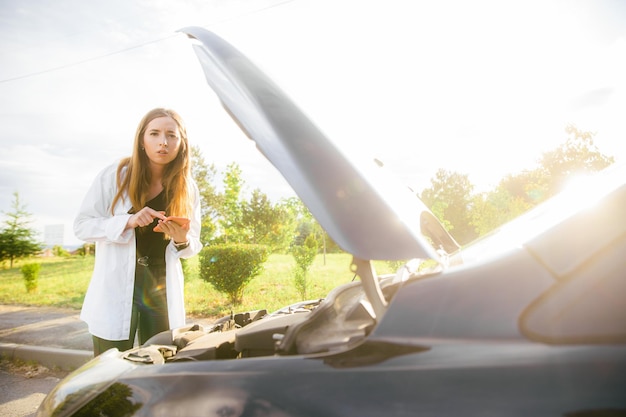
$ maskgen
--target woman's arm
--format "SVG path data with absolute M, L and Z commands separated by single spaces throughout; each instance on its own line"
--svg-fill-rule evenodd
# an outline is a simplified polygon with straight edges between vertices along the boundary
M 178 253 L 179 257 L 186 258 L 190 257 L 198 253 L 202 248 L 202 244 L 200 241 L 201 219 L 201 204 L 199 190 L 195 182 L 192 181 L 192 212 L 188 229 L 184 230 L 184 234 L 176 233 L 169 233 L 172 237 L 172 241 L 169 246 L 169 249 Z M 185 246 L 181 249 L 177 249 L 174 243 L 177 242 L 179 243 L 187 241 L 189 246 Z
M 79 239 L 90 242 L 105 241 L 120 243 L 128 243 L 133 239 L 134 233 L 133 228 L 126 228 L 131 215 L 127 211 L 131 208 L 127 200 L 120 201 L 112 214 L 110 206 L 116 192 L 116 179 L 117 165 L 111 165 L 100 172 L 93 181 L 84 198 L 74 222 L 74 233 Z

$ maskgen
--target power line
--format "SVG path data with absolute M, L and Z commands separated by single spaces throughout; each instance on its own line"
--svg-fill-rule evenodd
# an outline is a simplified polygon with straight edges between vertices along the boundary
M 0 84 L 4 83 L 32 77 L 68 68 L 84 64 L 90 62 L 102 59 L 136 49 L 172 38 L 179 35 L 177 32 L 168 36 L 149 41 L 123 49 L 79 61 L 35 72 L 0 80 Z
M 63 65 L 35 72 L 0 80 L 0 84 L 33 77 L 73 67 L 105 58 L 132 50 L 141 48 L 150 44 L 157 43 L 180 35 L 177 33 L 173 33 L 173 34 L 149 41 L 144 42 L 140 44 L 105 54 Z M 252 15 L 290 3 L 296 0 L 283 0 L 258 9 L 254 9 L 231 18 L 220 21 L 220 23 L 231 20 L 235 20 L 248 15 Z

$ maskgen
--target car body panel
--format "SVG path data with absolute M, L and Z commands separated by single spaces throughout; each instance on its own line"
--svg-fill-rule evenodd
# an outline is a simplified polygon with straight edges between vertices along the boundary
M 378 363 L 365 365 L 354 356 L 355 365 L 331 358 L 261 358 L 242 361 L 223 361 L 144 367 L 131 374 L 122 376 L 111 385 L 83 411 L 97 416 L 116 396 L 119 410 L 133 410 L 133 416 L 201 415 L 206 416 L 343 416 L 378 417 L 382 415 L 404 416 L 427 415 L 512 416 L 545 415 L 564 416 L 577 412 L 584 416 L 601 416 L 624 409 L 623 389 L 626 385 L 625 360 L 622 349 L 611 347 L 562 347 L 557 349 L 536 344 L 494 343 L 459 344 L 435 346 L 430 351 L 393 357 Z
M 209 83 L 230 115 L 265 156 L 283 175 L 320 224 L 341 248 L 359 258 L 369 260 L 403 260 L 415 258 L 440 258 L 435 250 L 420 232 L 420 214 L 429 210 L 408 189 L 391 180 L 372 162 L 371 166 L 356 166 L 346 158 L 291 100 L 245 56 L 221 38 L 203 28 L 191 27 L 180 30 L 199 41 L 193 46 Z
M 399 340 L 407 336 L 412 339 L 505 340 L 523 339 L 518 326 L 519 317 L 531 301 L 536 299 L 554 284 L 554 278 L 531 257 L 521 249 L 517 249 L 494 261 L 474 267 L 453 269 L 441 275 L 406 285 L 396 294 L 382 320 L 374 330 L 371 337 L 387 340 Z

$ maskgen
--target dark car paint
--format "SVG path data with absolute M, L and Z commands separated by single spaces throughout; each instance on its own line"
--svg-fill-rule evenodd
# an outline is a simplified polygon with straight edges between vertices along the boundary
M 371 337 L 384 339 L 421 338 L 472 340 L 519 340 L 523 338 L 519 331 L 518 320 L 520 315 L 533 299 L 537 298 L 554 284 L 554 280 L 533 258 L 523 251 L 518 249 L 497 260 L 478 266 L 454 270 L 431 279 L 426 279 L 404 287 L 399 291 L 391 302 L 388 310 Z
M 333 356 L 322 358 L 259 358 L 242 361 L 223 361 L 144 367 L 126 377 L 122 376 L 89 405 L 89 412 L 94 414 L 110 404 L 111 397 L 122 395 L 118 400 L 126 404 L 125 408 L 134 408 L 133 416 L 230 416 L 237 416 L 236 407 L 248 410 L 246 416 L 378 416 L 455 415 L 488 416 L 563 416 L 585 411 L 590 416 L 609 416 L 608 410 L 624 413 L 624 388 L 626 384 L 624 349 L 614 347 L 550 347 L 529 343 L 493 342 L 460 343 L 437 346 L 419 353 L 396 356 L 375 364 L 351 366 L 333 363 Z

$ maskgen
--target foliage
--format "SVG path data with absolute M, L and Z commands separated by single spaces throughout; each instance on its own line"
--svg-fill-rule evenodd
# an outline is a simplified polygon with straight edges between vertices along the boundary
M 433 179 L 431 179 L 431 186 L 423 190 L 421 194 L 421 199 L 442 222 L 447 229 L 455 238 L 461 244 L 466 243 L 477 237 L 475 231 L 470 222 L 471 216 L 472 192 L 474 187 L 469 180 L 468 175 L 448 171 L 440 168 Z
M 385 261 L 388 266 L 394 271 L 396 271 L 406 263 L 406 261 L 402 260 L 388 260 L 390 261 Z
M 318 252 L 318 243 L 313 234 L 309 234 L 302 245 L 296 245 L 292 247 L 291 252 L 296 262 L 296 267 L 294 271 L 294 283 L 303 301 L 307 299 L 308 279 L 308 271 Z
M 235 163 L 229 164 L 223 175 L 223 192 L 219 194 L 211 183 L 214 179 L 216 171 L 214 166 L 207 166 L 199 150 L 194 149 L 193 175 L 203 197 L 203 206 L 201 241 L 205 244 L 242 243 L 249 243 L 266 245 L 272 253 L 286 253 L 298 235 L 303 241 L 309 233 L 314 232 L 318 240 L 323 242 L 325 251 L 338 252 L 339 248 L 319 226 L 299 199 L 294 197 L 283 199 L 275 204 L 259 189 L 254 189 L 248 201 L 242 195 L 245 183 L 242 178 L 241 168 Z M 306 229 L 306 235 L 301 233 Z
M 183 275 L 185 282 L 187 282 L 189 278 L 195 275 L 196 273 L 196 263 L 191 261 L 189 258 L 180 258 L 181 266 L 183 271 Z
M 317 222 L 303 202 L 299 198 L 293 197 L 288 199 L 283 199 L 283 205 L 288 211 L 295 224 L 295 228 L 293 238 L 291 244 L 293 246 L 303 245 L 305 240 L 310 234 L 314 234 L 318 244 L 322 246 L 323 253 L 342 253 L 341 248 L 332 240 L 328 234 Z
M 267 260 L 269 253 L 268 248 L 263 245 L 241 244 L 221 244 L 205 247 L 200 254 L 200 277 L 211 284 L 215 289 L 228 295 L 231 303 L 240 305 L 245 287 L 252 279 L 263 271 L 263 265 Z
M 30 293 L 36 290 L 38 286 L 38 282 L 39 272 L 41 268 L 41 263 L 27 263 L 22 266 L 21 271 L 25 283 L 26 291 Z
M 27 226 L 31 222 L 30 215 L 20 202 L 18 193 L 14 192 L 14 199 L 12 203 L 12 211 L 3 213 L 8 217 L 3 228 L 0 232 L 0 262 L 8 260 L 12 268 L 15 260 L 33 255 L 40 252 L 43 245 L 35 238 L 36 232 Z
M 505 187 L 501 185 L 495 190 L 485 194 L 478 195 L 474 197 L 473 208 L 471 213 L 472 217 L 471 222 L 479 236 L 481 236 L 491 231 L 520 215 L 531 207 L 530 203 L 526 202 L 522 197 L 513 195 Z
M 237 164 L 230 163 L 224 175 L 224 191 L 221 196 L 218 220 L 220 234 L 211 240 L 211 244 L 234 243 L 249 243 L 267 246 L 271 252 L 283 252 L 287 250 L 292 241 L 296 225 L 291 206 L 289 200 L 282 200 L 274 205 L 267 196 L 258 189 L 253 190 L 250 200 L 245 200 L 241 194 L 244 184 L 241 175 L 241 170 Z
M 302 244 L 296 242 L 300 234 L 299 232 L 302 223 L 310 223 L 314 220 L 308 209 L 300 199 L 296 197 L 281 199 L 281 206 L 288 214 L 294 225 L 294 234 L 292 242 L 289 244 Z
M 221 203 L 218 223 L 220 227 L 221 237 L 221 242 L 242 243 L 246 242 L 246 233 L 242 226 L 243 206 L 240 194 L 245 182 L 241 177 L 242 171 L 236 163 L 230 163 L 224 175 L 224 192 Z
M 52 252 L 54 256 L 62 257 L 66 257 L 70 256 L 70 254 L 66 249 L 59 245 L 55 245 L 52 249 Z
M 614 158 L 602 154 L 593 142 L 594 133 L 581 131 L 575 125 L 569 125 L 565 130 L 568 136 L 567 140 L 555 149 L 544 153 L 540 159 L 537 167 L 514 174 L 509 174 L 502 179 L 494 190 L 480 194 L 472 194 L 473 187 L 466 175 L 440 170 L 431 181 L 431 187 L 422 191 L 421 196 L 422 200 L 439 219 L 447 230 L 462 244 L 466 243 L 486 233 L 511 220 L 561 191 L 569 179 L 578 174 L 584 174 L 601 170 L 614 162 Z
M 295 227 L 294 222 L 290 217 L 287 209 L 280 204 L 273 205 L 267 196 L 258 189 L 254 189 L 250 200 L 242 205 L 242 213 L 241 226 L 245 231 L 247 237 L 247 241 L 254 244 L 259 244 L 268 246 L 272 252 L 282 252 L 287 249 L 292 239 Z
M 445 217 L 445 213 L 447 208 L 448 208 L 449 204 L 443 201 L 432 201 L 430 208 L 431 212 L 435 215 L 442 225 L 446 229 L 449 233 L 454 227 Z
M 213 165 L 208 165 L 204 159 L 201 151 L 198 147 L 194 146 L 191 150 L 192 167 L 191 169 L 192 175 L 198 187 L 201 200 L 201 233 L 200 240 L 205 244 L 209 242 L 213 238 L 216 231 L 216 221 L 221 203 L 222 198 L 217 192 L 213 184 L 217 173 L 217 168 Z
M 585 174 L 602 170 L 615 162 L 613 157 L 606 156 L 599 151 L 593 140 L 595 133 L 580 130 L 575 125 L 571 124 L 566 127 L 565 131 L 569 135 L 564 144 L 551 151 L 544 153 L 540 160 L 540 169 L 544 180 L 545 196 L 547 198 L 561 191 L 569 179 L 576 175 Z
M 308 209 L 300 199 L 296 197 L 284 200 L 283 205 L 289 213 L 294 222 L 295 226 L 293 240 L 289 243 L 293 246 L 303 246 L 306 238 L 311 234 L 319 231 L 315 226 L 319 226 Z
M 77 249 L 76 254 L 77 254 L 84 257 L 84 256 L 95 255 L 95 244 L 93 243 L 84 243 L 81 247 Z

